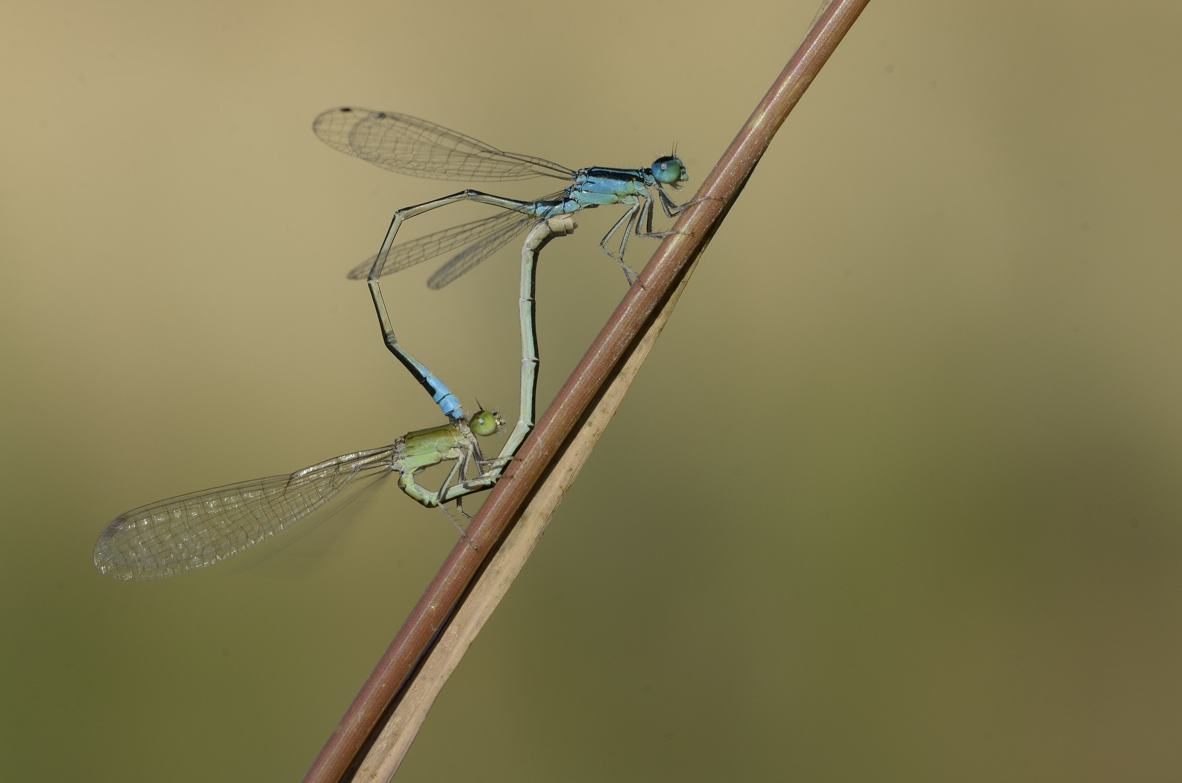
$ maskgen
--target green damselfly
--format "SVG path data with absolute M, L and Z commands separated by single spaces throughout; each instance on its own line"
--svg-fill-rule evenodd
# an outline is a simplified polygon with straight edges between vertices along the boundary
M 261 543 L 298 524 L 306 527 L 334 508 L 331 503 L 344 490 L 397 474 L 399 489 L 429 509 L 454 501 L 461 510 L 462 497 L 492 487 L 533 426 L 538 357 L 534 316 L 534 272 L 537 253 L 550 237 L 572 232 L 575 223 L 568 217 L 539 222 L 523 245 L 520 316 L 523 348 L 519 421 L 496 457 L 484 459 L 477 439 L 501 432 L 505 423 L 496 413 L 482 410 L 467 419 L 451 418 L 447 424 L 409 433 L 387 446 L 343 455 L 286 475 L 269 477 L 185 495 L 143 506 L 118 516 L 104 529 L 94 548 L 93 561 L 100 572 L 113 578 L 133 581 L 161 578 L 212 565 Z M 453 463 L 438 491 L 422 486 L 415 478 L 420 471 L 449 461 Z

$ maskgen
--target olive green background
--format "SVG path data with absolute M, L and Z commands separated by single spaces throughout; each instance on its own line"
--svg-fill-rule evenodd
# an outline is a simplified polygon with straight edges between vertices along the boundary
M 1006 781 L 1177 780 L 1182 774 L 1182 293 L 1179 82 L 1182 9 L 1177 3 L 922 3 L 873 2 L 793 113 L 709 248 L 661 341 L 526 569 L 443 693 L 401 772 L 405 781 L 795 780 Z M 365 289 L 343 273 L 377 248 L 393 210 L 461 187 L 394 175 L 328 149 L 309 130 L 319 111 L 344 104 L 416 114 L 506 148 L 578 165 L 642 166 L 676 145 L 691 173 L 689 198 L 789 57 L 817 7 L 803 3 L 18 2 L 0 6 L 0 455 L 0 779 L 110 781 L 295 780 L 304 772 L 456 537 L 443 515 L 414 507 L 391 484 L 248 570 L 230 564 L 156 584 L 114 583 L 93 570 L 90 547 L 116 513 L 175 494 L 291 470 L 437 422 L 438 410 L 383 349 Z M 514 412 L 517 398 L 516 263 L 510 250 L 440 293 L 424 288 L 435 262 L 395 277 L 386 288 L 404 343 L 464 397 Z M 621 272 L 595 245 L 620 212 L 600 208 L 544 254 L 539 279 L 543 404 L 549 400 L 625 290 Z M 557 188 L 540 180 L 490 188 L 525 198 Z M 629 259 L 639 269 L 656 242 L 634 239 Z M 437 224 L 477 216 L 457 208 Z

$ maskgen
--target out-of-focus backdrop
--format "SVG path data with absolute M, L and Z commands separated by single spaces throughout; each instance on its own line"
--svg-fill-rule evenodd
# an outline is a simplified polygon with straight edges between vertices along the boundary
M 1165 780 L 1182 776 L 1182 294 L 1181 6 L 1058 3 L 872 3 L 789 119 L 710 247 L 661 341 L 523 575 L 448 685 L 403 768 L 403 780 Z M 450 524 L 386 487 L 248 570 L 229 564 L 155 584 L 115 583 L 90 565 L 93 540 L 116 513 L 168 496 L 294 469 L 438 422 L 439 412 L 383 349 L 365 288 L 343 274 L 376 250 L 393 210 L 461 187 L 395 175 L 328 149 L 309 130 L 319 111 L 345 104 L 415 114 L 506 148 L 576 166 L 640 166 L 677 146 L 697 187 L 788 58 L 816 10 L 816 2 L 642 3 L 46 3 L 17 0 L 0 7 L 0 334 L 4 363 L 0 392 L 0 777 L 7 780 L 168 781 L 293 780 L 303 773 L 457 536 Z M 440 293 L 424 287 L 435 263 L 392 277 L 386 288 L 405 343 L 465 397 L 512 412 L 517 402 L 516 254 L 510 249 Z M 547 403 L 625 290 L 623 275 L 595 245 L 620 212 L 601 208 L 545 254 L 539 277 L 543 404 Z M 527 198 L 555 189 L 540 179 L 491 189 Z M 633 239 L 630 260 L 639 269 L 656 242 Z

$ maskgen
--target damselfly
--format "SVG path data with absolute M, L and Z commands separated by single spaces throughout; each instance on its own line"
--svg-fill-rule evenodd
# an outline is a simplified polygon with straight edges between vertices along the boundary
M 660 238 L 668 233 L 652 231 L 653 200 L 658 200 L 666 216 L 673 217 L 690 204 L 677 205 L 663 189 L 665 185 L 677 189 L 689 177 L 681 160 L 673 155 L 659 157 L 649 168 L 631 169 L 596 167 L 573 170 L 541 158 L 504 151 L 441 126 L 406 115 L 347 107 L 328 110 L 315 119 L 312 130 L 327 145 L 392 171 L 419 177 L 454 180 L 513 180 L 544 176 L 570 181 L 563 190 L 530 202 L 467 190 L 396 211 L 378 254 L 350 271 L 349 278 L 366 278 L 377 310 L 386 346 L 428 391 L 447 417 L 463 417 L 462 409 L 452 393 L 399 345 L 379 290 L 379 278 L 450 251 L 464 248 L 432 275 L 427 284 L 434 289 L 442 288 L 506 245 L 533 221 L 603 205 L 620 204 L 628 208 L 599 243 L 602 250 L 621 264 L 630 285 L 637 277 L 623 260 L 629 235 Z M 506 211 L 483 219 L 441 230 L 396 246 L 392 245 L 403 222 L 433 209 L 468 200 L 497 207 Z M 609 240 L 623 228 L 617 253 L 608 249 Z
M 529 235 L 522 251 L 522 385 L 518 423 L 496 458 L 484 459 L 477 439 L 502 432 L 504 421 L 494 412 L 480 410 L 469 419 L 452 419 L 448 424 L 408 433 L 389 446 L 342 455 L 287 475 L 269 477 L 185 495 L 143 506 L 118 516 L 105 529 L 94 546 L 93 561 L 101 573 L 118 579 L 143 580 L 168 577 L 217 563 L 299 524 L 309 525 L 313 517 L 333 509 L 331 501 L 347 489 L 397 473 L 400 490 L 429 509 L 454 501 L 460 506 L 463 496 L 492 487 L 530 430 L 534 419 L 534 394 L 538 361 L 533 305 L 534 265 L 538 249 L 552 236 L 568 233 L 575 227 L 571 218 L 542 222 Z M 415 478 L 420 471 L 449 461 L 453 463 L 438 491 L 422 486 Z

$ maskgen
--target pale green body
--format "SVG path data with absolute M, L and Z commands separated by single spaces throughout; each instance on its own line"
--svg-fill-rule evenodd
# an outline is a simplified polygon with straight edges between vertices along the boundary
M 287 475 L 264 478 L 168 499 L 129 511 L 113 520 L 99 537 L 94 550 L 94 563 L 103 574 L 119 579 L 151 579 L 167 577 L 216 563 L 270 538 L 319 511 L 331 509 L 331 501 L 347 488 L 397 472 L 399 488 L 422 505 L 432 508 L 494 485 L 507 459 L 484 460 L 477 443 L 477 435 L 489 435 L 502 430 L 502 421 L 494 414 L 482 410 L 469 419 L 406 434 L 385 447 L 342 455 Z M 448 461 L 454 463 L 438 492 L 430 490 L 414 481 L 418 471 Z
M 332 500 L 346 496 L 345 490 L 396 472 L 400 489 L 425 507 L 441 507 L 466 495 L 493 487 L 532 427 L 538 358 L 533 318 L 533 275 L 537 249 L 551 236 L 567 233 L 575 228 L 570 217 L 542 222 L 529 236 L 522 251 L 521 318 L 522 333 L 521 410 L 518 423 L 495 459 L 484 459 L 477 439 L 502 431 L 503 421 L 494 413 L 480 410 L 469 419 L 455 419 L 447 424 L 411 432 L 384 447 L 342 455 L 289 474 L 258 479 L 176 497 L 137 508 L 116 517 L 103 531 L 94 547 L 93 561 L 100 572 L 115 579 L 140 580 L 163 578 L 217 563 L 268 539 L 314 516 L 323 519 L 333 508 Z M 417 473 L 448 461 L 453 463 L 438 491 L 431 490 L 416 482 Z M 379 296 L 379 313 L 385 312 Z
M 398 486 L 410 497 L 429 509 L 463 496 L 493 486 L 509 457 L 484 460 L 475 434 L 488 435 L 501 431 L 503 423 L 495 413 L 479 410 L 470 421 L 459 421 L 409 433 L 395 441 L 391 468 L 399 473 Z M 418 472 L 446 461 L 454 462 L 439 491 L 432 491 L 419 484 L 414 478 Z M 468 479 L 469 470 L 474 467 L 478 474 Z M 491 419 L 493 427 L 489 430 L 488 423 Z
M 459 419 L 446 424 L 409 433 L 394 444 L 401 449 L 392 468 L 400 472 L 399 487 L 410 497 L 427 507 L 435 507 L 454 500 L 462 512 L 461 500 L 463 496 L 492 487 L 533 427 L 538 366 L 539 362 L 534 314 L 535 301 L 534 294 L 537 253 L 550 238 L 574 232 L 575 224 L 572 216 L 565 215 L 539 222 L 523 243 L 519 305 L 522 357 L 520 384 L 520 409 L 518 421 L 496 458 L 484 460 L 476 438 L 501 432 L 504 423 L 497 413 L 481 410 L 467 420 Z M 415 481 L 415 475 L 422 470 L 449 460 L 455 462 L 438 492 L 430 490 Z M 370 282 L 380 320 L 385 324 L 389 321 L 377 278 Z M 474 468 L 478 474 L 469 479 L 469 470 Z

